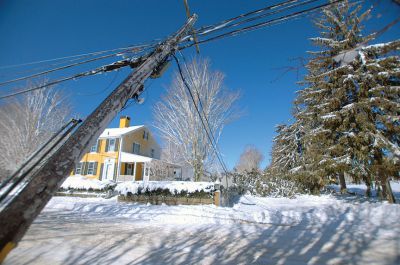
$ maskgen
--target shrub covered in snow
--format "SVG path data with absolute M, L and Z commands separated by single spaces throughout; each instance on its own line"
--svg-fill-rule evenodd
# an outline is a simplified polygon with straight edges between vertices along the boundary
M 296 181 L 283 176 L 274 175 L 268 172 L 262 172 L 255 170 L 248 172 L 246 171 L 240 174 L 235 172 L 233 175 L 234 189 L 241 194 L 249 193 L 253 195 L 269 197 L 293 197 L 297 194 L 308 193 L 308 190 L 300 183 Z
M 117 184 L 113 181 L 108 180 L 102 181 L 95 179 L 88 179 L 81 175 L 75 175 L 67 178 L 62 185 L 60 189 L 63 190 L 69 190 L 90 191 L 102 191 L 113 190 L 116 185 Z
M 120 195 L 128 196 L 133 195 L 138 195 L 142 194 L 147 195 L 153 195 L 176 196 L 187 196 L 200 197 L 211 196 L 215 190 L 214 183 L 210 182 L 196 182 L 174 181 L 150 181 L 146 182 L 138 181 L 131 181 L 129 182 L 123 182 L 118 184 L 115 189 Z

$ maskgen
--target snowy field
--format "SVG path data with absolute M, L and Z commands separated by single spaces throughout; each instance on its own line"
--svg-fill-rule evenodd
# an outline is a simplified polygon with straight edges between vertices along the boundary
M 178 264 L 400 264 L 400 205 L 376 202 L 366 202 L 353 197 L 335 197 L 331 195 L 321 196 L 301 196 L 295 199 L 275 198 L 260 198 L 249 196 L 243 196 L 235 202 L 233 207 L 216 207 L 212 205 L 186 206 L 144 205 L 129 203 L 118 203 L 115 199 L 60 197 L 53 198 L 32 226 L 18 247 L 10 253 L 4 264 Z

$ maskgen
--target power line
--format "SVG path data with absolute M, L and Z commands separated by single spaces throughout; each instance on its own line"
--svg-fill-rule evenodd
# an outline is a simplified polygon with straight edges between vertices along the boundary
M 217 151 L 220 155 L 220 151 L 218 149 L 217 142 L 215 138 L 212 129 L 211 131 L 211 126 L 209 122 L 208 118 L 205 112 L 203 103 L 202 102 L 199 92 L 196 88 L 195 90 L 200 107 L 206 122 L 208 128 L 214 144 L 217 149 Z M 180 53 L 184 61 L 184 64 L 187 72 L 194 85 L 194 80 L 189 71 L 187 65 L 186 60 L 182 53 Z M 222 158 L 221 158 L 223 165 L 224 171 L 227 172 L 227 168 L 225 163 Z M 181 77 L 183 80 L 183 77 L 181 73 Z
M 93 70 L 88 71 L 79 73 L 72 76 L 70 76 L 55 80 L 51 82 L 42 85 L 27 89 L 26 89 L 1 96 L 0 95 L 0 100 L 37 90 L 63 82 L 71 80 L 76 80 L 76 79 L 88 76 L 99 74 L 99 73 L 113 71 L 122 67 L 129 66 L 133 68 L 134 68 L 141 64 L 141 63 L 147 56 L 148 55 L 144 55 L 134 60 L 126 60 L 118 61 L 114 63 L 97 68 Z
M 51 69 L 34 74 L 27 76 L 22 77 L 6 81 L 0 83 L 0 87 L 1 86 L 19 81 L 20 81 L 36 77 L 50 73 L 57 71 L 63 70 L 69 68 L 88 63 L 112 57 L 121 55 L 120 51 L 119 53 L 114 53 L 106 55 L 79 62 Z M 138 48 L 134 49 L 138 52 L 142 51 Z
M 28 159 L 16 172 L 16 173 L 11 176 L 4 185 L 2 183 L 1 189 L 6 189 L 0 196 L 0 203 L 3 203 L 6 198 L 23 180 L 27 178 L 32 171 L 54 150 L 54 148 L 58 146 L 62 141 L 68 137 L 72 131 L 78 124 L 82 122 L 81 120 L 73 119 L 66 124 L 58 131 L 37 151 L 30 157 Z M 29 164 L 35 157 L 40 155 L 40 157 L 30 165 Z M 5 185 L 13 179 L 11 178 L 15 178 L 14 182 L 8 186 Z M 59 135 L 64 131 L 64 132 L 60 137 Z M 46 150 L 44 149 L 50 145 Z M 44 151 L 44 153 L 41 152 Z
M 81 96 L 92 96 L 99 95 L 105 92 L 111 88 L 111 86 L 117 78 L 119 73 L 119 70 L 116 70 L 116 71 L 110 82 L 105 88 L 100 91 L 95 92 L 91 93 L 79 93 L 76 95 Z
M 0 69 L 6 69 L 19 67 L 26 66 L 48 62 L 57 61 L 74 58 L 80 57 L 84 58 L 88 57 L 116 51 L 123 50 L 127 50 L 135 48 L 150 48 L 156 45 L 155 40 L 148 44 L 131 45 L 126 47 L 125 47 L 106 50 L 100 51 L 81 54 L 56 58 L 44 60 L 35 61 L 26 63 L 10 65 L 6 66 L 0 66 Z
M 234 36 L 245 32 L 250 31 L 269 26 L 292 19 L 303 16 L 329 6 L 345 1 L 346 0 L 337 0 L 332 2 L 319 5 L 314 7 L 299 11 L 283 16 L 263 22 L 258 23 L 250 26 L 245 27 L 218 35 L 207 39 L 198 41 L 197 43 L 199 44 L 208 42 L 227 37 L 232 36 Z M 190 47 L 194 45 L 194 43 L 190 43 L 190 44 L 183 46 L 180 47 L 180 50 Z
M 216 29 L 212 29 L 200 32 L 197 33 L 202 36 L 207 35 L 212 33 L 215 31 L 228 28 L 236 27 L 240 25 L 266 17 L 274 15 L 297 7 L 320 1 L 321 0 L 307 0 L 307 1 L 296 3 L 289 5 L 286 7 L 282 8 L 272 11 L 260 14 L 260 15 L 243 20 L 237 22 L 233 24 L 230 23 L 225 25 L 221 27 L 217 27 Z M 288 1 L 290 3 L 294 1 Z M 268 10 L 270 9 L 265 9 Z
M 248 16 L 263 12 L 267 10 L 269 10 L 283 6 L 290 3 L 296 2 L 299 0 L 291 0 L 269 6 L 261 8 L 261 9 L 254 10 L 247 13 L 243 14 L 227 19 L 215 24 L 207 26 L 202 27 L 197 31 L 199 32 L 203 32 L 209 29 L 216 28 L 220 28 L 225 25 L 227 25 L 231 22 Z
M 186 80 L 183 75 L 182 71 L 178 58 L 173 54 L 172 54 L 177 64 L 180 75 L 183 82 L 189 93 L 197 113 L 198 113 L 201 123 L 206 133 L 208 140 L 209 140 L 212 147 L 226 175 L 228 174 L 228 171 L 225 164 L 220 156 L 220 154 L 217 148 L 217 145 L 213 141 L 214 138 L 211 137 L 209 131 L 206 126 L 202 116 L 194 98 L 193 94 Z
M 346 0 L 337 0 L 332 2 L 323 4 L 289 14 L 284 16 L 259 23 L 227 32 L 210 38 L 201 40 L 195 43 L 204 43 L 226 37 L 237 35 L 241 33 L 273 25 L 277 23 L 286 21 L 297 17 L 302 16 L 320 9 L 345 1 Z M 91 75 L 107 71 L 98 67 L 97 69 L 81 73 L 71 76 L 52 81 L 45 85 L 9 94 L 4 96 L 0 96 L 0 99 L 2 99 L 18 95 L 24 93 L 43 88 L 50 85 L 58 84 L 58 83 Z M 1 83 L 0 84 L 1 85 L 33 77 L 75 66 L 89 61 L 98 60 L 103 57 L 114 56 L 112 55 L 106 55 L 100 57 L 69 65 L 53 69 L 32 75 L 11 80 Z M 266 7 L 258 10 L 252 11 L 224 21 L 225 23 L 254 14 L 260 13 L 264 10 L 277 8 L 288 5 L 288 9 L 292 3 L 298 2 L 294 0 L 287 1 L 271 6 Z M 192 46 L 196 44 L 192 42 L 188 45 L 179 47 L 179 51 Z M 313 2 L 313 0 L 309 0 L 294 5 L 303 5 L 307 3 Z M 223 29 L 225 27 L 217 27 L 214 31 Z M 148 47 L 152 47 L 153 44 L 148 44 Z M 141 47 L 147 46 L 145 44 Z M 265 17 L 265 14 L 261 15 Z M 115 55 L 120 53 L 116 53 Z

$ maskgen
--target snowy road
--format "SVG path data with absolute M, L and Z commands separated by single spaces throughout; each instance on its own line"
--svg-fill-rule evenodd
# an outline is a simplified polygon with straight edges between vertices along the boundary
M 284 199 L 263 199 L 251 197 L 243 198 L 232 208 L 221 208 L 210 206 L 164 206 L 138 205 L 118 203 L 114 200 L 67 198 L 55 197 L 33 225 L 17 249 L 13 250 L 4 264 L 178 264 L 400 264 L 400 226 L 399 221 L 400 205 L 391 205 L 379 203 L 349 203 L 330 196 L 305 196 L 294 200 Z

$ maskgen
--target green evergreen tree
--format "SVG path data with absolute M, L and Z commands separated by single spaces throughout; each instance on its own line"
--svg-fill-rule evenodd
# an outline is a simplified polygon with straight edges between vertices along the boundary
M 382 187 L 384 193 L 390 189 L 388 179 L 398 174 L 398 159 L 389 159 L 398 156 L 399 148 L 399 122 L 396 118 L 399 114 L 399 92 L 398 88 L 399 76 L 399 58 L 395 55 L 382 57 L 386 54 L 398 50 L 398 42 L 362 47 L 367 41 L 373 39 L 373 35 L 362 38 L 361 32 L 362 28 L 360 24 L 369 14 L 369 10 L 358 16 L 361 6 L 357 6 L 352 10 L 346 2 L 324 11 L 322 18 L 315 23 L 321 30 L 321 37 L 311 39 L 321 50 L 312 53 L 313 57 L 307 65 L 308 73 L 305 79 L 306 88 L 300 91 L 295 103 L 301 109 L 295 116 L 298 122 L 302 123 L 309 133 L 304 135 L 304 169 L 317 178 L 338 177 L 341 183 L 341 189 L 345 190 L 345 175 L 351 176 L 355 181 L 364 180 L 369 187 L 374 177 Z
M 399 60 L 400 41 L 367 46 L 364 45 L 373 39 L 374 35 L 363 37 L 361 23 L 369 14 L 369 10 L 358 16 L 362 6 L 351 8 L 346 1 L 324 11 L 322 17 L 314 23 L 321 29 L 321 37 L 311 39 L 321 49 L 310 53 L 314 56 L 307 65 L 308 72 L 303 83 L 308 87 L 300 91 L 295 102 L 296 107 L 295 122 L 290 125 L 278 125 L 272 153 L 272 161 L 269 170 L 278 174 L 288 175 L 305 184 L 312 190 L 322 186 L 331 178 L 339 178 L 342 192 L 346 190 L 345 175 L 357 182 L 364 181 L 368 187 L 367 194 L 370 194 L 371 185 L 375 182 L 381 191 L 381 196 L 393 202 L 394 198 L 390 186 L 389 178 L 399 178 L 400 164 L 400 96 L 399 89 L 400 85 Z

